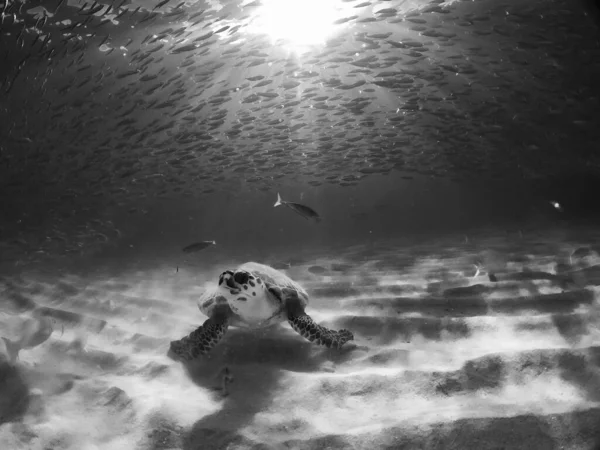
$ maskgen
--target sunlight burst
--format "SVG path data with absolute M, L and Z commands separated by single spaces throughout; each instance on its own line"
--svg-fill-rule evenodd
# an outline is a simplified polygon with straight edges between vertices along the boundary
M 339 0 L 264 0 L 260 9 L 257 13 L 254 24 L 254 31 L 258 33 L 267 34 L 273 42 L 282 40 L 295 50 L 302 50 L 312 46 L 324 43 L 334 31 L 334 22 L 341 17 L 341 12 L 337 5 Z

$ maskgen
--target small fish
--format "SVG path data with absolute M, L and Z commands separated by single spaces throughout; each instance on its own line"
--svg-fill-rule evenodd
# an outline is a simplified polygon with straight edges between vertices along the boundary
M 573 258 L 578 259 L 580 259 L 592 256 L 596 253 L 594 250 L 588 247 L 580 247 L 576 249 L 569 255 L 569 261 L 572 266 L 574 263 Z
M 578 257 L 586 257 L 591 256 L 594 254 L 594 250 L 592 248 L 586 247 L 578 247 L 578 248 L 574 250 L 571 254 L 571 256 Z
M 555 201 L 551 201 L 549 202 L 557 211 L 562 212 L 563 212 L 563 208 L 562 208 L 561 204 Z
M 277 195 L 277 200 L 273 207 L 284 205 L 288 207 L 301 216 L 308 220 L 313 220 L 317 223 L 321 221 L 321 218 L 316 211 L 307 206 L 300 204 L 286 201 L 282 200 L 279 193 Z
M 22 349 L 30 349 L 36 347 L 46 341 L 53 332 L 53 328 L 51 320 L 46 317 L 42 317 L 34 313 L 34 317 L 20 318 L 23 322 L 19 323 L 18 339 L 14 340 L 2 336 L 1 339 L 4 343 L 5 350 L 10 362 L 13 363 L 19 358 L 19 354 Z
M 181 250 L 185 253 L 192 253 L 200 251 L 209 247 L 213 245 L 216 245 L 216 241 L 201 241 L 188 245 Z
M 308 271 L 309 272 L 316 275 L 321 275 L 326 273 L 327 271 L 328 270 L 324 267 L 316 265 L 312 265 L 314 266 L 311 266 L 307 269 Z
M 169 3 L 170 0 L 164 0 L 160 2 L 153 8 L 153 12 L 156 9 L 160 8 L 168 3 Z

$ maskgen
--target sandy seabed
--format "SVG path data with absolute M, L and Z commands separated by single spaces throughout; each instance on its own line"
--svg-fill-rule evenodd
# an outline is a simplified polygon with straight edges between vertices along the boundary
M 0 336 L 13 340 L 30 339 L 12 364 L 10 348 L 0 344 L 0 448 L 41 450 L 218 449 L 593 449 L 600 449 L 600 312 L 597 286 L 600 282 L 600 257 L 591 249 L 569 257 L 576 244 L 522 239 L 511 246 L 482 240 L 483 252 L 468 245 L 368 245 L 263 261 L 282 269 L 312 294 L 308 312 L 320 323 L 334 329 L 349 328 L 356 339 L 341 350 L 328 350 L 307 342 L 285 323 L 260 332 L 231 328 L 212 354 L 186 366 L 168 356 L 169 341 L 184 336 L 205 320 L 194 300 L 223 271 L 247 259 L 200 265 L 157 264 L 152 268 L 122 270 L 121 274 L 51 275 L 34 272 L 5 277 L 0 286 Z M 225 367 L 233 379 L 224 385 Z M 496 282 L 489 281 L 489 271 L 496 273 Z

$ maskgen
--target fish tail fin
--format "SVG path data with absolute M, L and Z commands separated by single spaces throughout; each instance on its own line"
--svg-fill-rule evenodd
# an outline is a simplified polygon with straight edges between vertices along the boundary
M 18 343 L 4 337 L 2 337 L 5 343 L 9 358 L 11 363 L 15 362 L 18 358 L 21 347 Z
M 280 206 L 282 204 L 282 200 L 279 193 L 277 193 L 277 200 L 275 204 L 274 203 L 274 207 Z

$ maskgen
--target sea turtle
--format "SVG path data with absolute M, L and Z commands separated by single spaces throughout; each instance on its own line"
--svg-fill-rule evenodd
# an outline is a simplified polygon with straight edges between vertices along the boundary
M 309 300 L 307 292 L 298 284 L 281 272 L 271 267 L 253 262 L 247 262 L 233 271 L 227 269 L 219 276 L 218 285 L 204 293 L 198 300 L 199 310 L 209 317 L 203 324 L 187 336 L 171 342 L 170 348 L 174 355 L 184 360 L 189 361 L 208 353 L 220 340 L 227 330 L 229 325 L 248 328 L 262 328 L 287 320 L 295 331 L 310 341 L 328 347 L 340 348 L 347 342 L 354 339 L 352 332 L 344 329 L 337 331 L 328 329 L 315 323 L 311 317 L 304 312 Z

